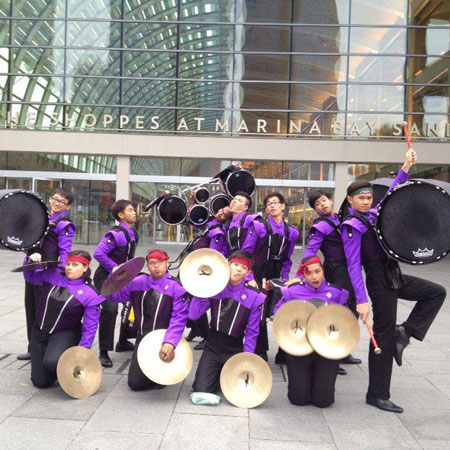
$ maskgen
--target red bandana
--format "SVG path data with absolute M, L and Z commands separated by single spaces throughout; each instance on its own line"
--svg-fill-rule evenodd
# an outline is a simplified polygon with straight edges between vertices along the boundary
M 169 259 L 168 254 L 164 251 L 158 250 L 156 250 L 149 253 L 146 258 L 147 262 L 151 259 L 161 260 L 164 261 Z
M 307 267 L 308 266 L 313 264 L 317 264 L 317 263 L 321 264 L 321 261 L 319 257 L 315 256 L 316 257 L 313 257 L 306 262 L 305 263 L 301 263 L 297 271 L 296 275 L 303 275 Z
M 85 265 L 89 265 L 90 263 L 90 261 L 86 258 L 80 255 L 74 255 L 67 257 L 67 261 L 79 262 Z
M 245 266 L 247 267 L 249 271 L 253 268 L 252 267 L 251 261 L 245 258 L 239 257 L 234 257 L 230 259 L 230 263 L 234 262 Z

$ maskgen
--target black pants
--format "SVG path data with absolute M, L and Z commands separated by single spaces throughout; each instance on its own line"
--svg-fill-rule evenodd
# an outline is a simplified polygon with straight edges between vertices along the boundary
M 208 336 L 209 328 L 208 318 L 206 313 L 196 320 L 188 320 L 187 324 L 187 328 L 191 328 L 191 331 L 194 337 L 199 337 L 205 340 Z
M 369 353 L 369 379 L 368 396 L 383 399 L 389 399 L 395 340 L 395 333 L 398 298 L 417 302 L 407 320 L 403 324 L 407 332 L 419 341 L 423 340 L 427 332 L 438 312 L 446 296 L 446 292 L 443 287 L 435 283 L 414 276 L 404 275 L 405 286 L 398 290 L 387 287 L 383 284 L 383 271 L 384 261 L 371 261 L 364 264 L 366 275 L 366 285 L 372 302 L 373 318 L 373 331 L 378 344 L 383 352 L 379 355 L 375 355 L 372 342 L 370 342 Z
M 99 349 L 103 351 L 110 351 L 114 349 L 114 338 L 116 319 L 118 312 L 118 304 L 110 300 L 107 300 L 102 303 L 99 324 Z M 96 288 L 100 290 L 109 275 L 100 265 L 94 275 L 94 283 Z M 127 339 L 128 318 L 123 317 L 125 307 L 122 308 L 121 323 L 119 338 L 119 341 L 123 341 Z
M 334 403 L 335 399 L 335 384 L 337 375 L 338 361 L 327 359 L 314 352 L 309 355 L 303 356 L 298 356 L 286 355 L 288 378 L 288 398 L 292 404 L 300 406 L 310 404 L 322 408 L 327 407 Z
M 220 388 L 220 373 L 225 363 L 233 356 L 238 353 L 242 352 L 242 338 L 234 338 L 215 331 L 210 331 L 210 335 L 207 340 L 195 375 L 195 379 L 192 387 L 194 392 L 201 392 L 216 393 Z
M 347 301 L 347 305 L 357 318 L 359 318 L 359 315 L 356 310 L 356 299 L 351 281 L 348 272 L 347 264 L 346 260 L 337 260 L 331 261 L 325 260 L 324 265 L 324 272 L 325 280 L 342 288 L 349 292 L 349 296 Z
M 43 332 L 38 327 L 33 327 L 30 349 L 31 353 L 31 380 L 34 386 L 41 388 L 46 388 L 53 384 L 57 377 L 56 369 L 60 356 L 68 349 L 79 344 L 81 337 L 81 329 L 64 330 L 51 335 Z
M 139 334 L 138 334 L 133 352 L 130 366 L 128 376 L 128 385 L 132 391 L 138 391 L 150 389 L 156 387 L 162 387 L 158 384 L 149 379 L 142 371 L 138 363 L 137 354 L 138 348 L 141 341 L 143 337 Z
M 24 301 L 25 305 L 26 321 L 27 330 L 28 346 L 28 352 L 30 352 L 31 348 L 32 330 L 35 322 L 36 312 L 39 303 L 41 298 L 42 288 L 41 286 L 35 285 L 25 281 L 25 297 Z

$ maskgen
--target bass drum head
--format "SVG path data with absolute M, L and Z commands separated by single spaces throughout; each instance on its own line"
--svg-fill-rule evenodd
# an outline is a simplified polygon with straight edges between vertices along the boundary
M 450 184 L 442 182 L 438 184 L 420 180 L 411 180 L 390 192 L 380 207 L 377 225 L 377 231 L 380 242 L 388 254 L 398 260 L 412 264 L 424 264 L 433 262 L 440 259 L 450 251 L 450 235 L 449 231 L 450 217 Z
M 224 194 L 217 194 L 211 198 L 209 205 L 209 209 L 212 215 L 216 215 L 220 209 L 224 208 L 230 205 L 231 200 L 230 197 Z
M 4 190 L 0 192 L 0 244 L 10 249 L 20 251 L 38 246 L 48 230 L 49 222 L 48 208 L 39 196 L 31 192 L 20 190 Z
M 202 188 L 197 189 L 194 194 L 195 195 L 195 199 L 197 203 L 204 203 L 209 199 L 210 195 L 210 194 L 207 188 L 202 187 Z
M 242 191 L 246 193 L 250 196 L 252 195 L 255 189 L 255 181 L 253 176 L 248 172 L 244 170 L 239 170 L 229 174 L 225 183 L 225 187 L 228 193 L 231 197 L 235 196 L 237 192 Z
M 169 225 L 175 225 L 179 224 L 183 222 L 187 215 L 187 206 L 185 201 L 179 197 L 175 195 L 169 195 L 160 202 L 158 206 L 158 214 L 161 220 L 165 223 Z
M 189 220 L 192 224 L 197 225 L 204 225 L 208 220 L 209 216 L 209 212 L 207 207 L 203 205 L 192 205 L 189 209 Z

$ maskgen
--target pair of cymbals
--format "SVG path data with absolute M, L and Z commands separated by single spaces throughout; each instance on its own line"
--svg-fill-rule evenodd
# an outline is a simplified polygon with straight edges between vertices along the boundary
M 326 304 L 322 307 L 318 308 L 308 301 L 294 301 L 287 302 L 278 310 L 274 318 L 273 327 L 275 339 L 281 348 L 291 355 L 298 356 L 306 356 L 314 351 L 326 358 L 336 360 L 341 359 L 349 355 L 356 346 L 359 339 L 360 333 L 357 319 L 345 306 L 334 304 Z
M 112 295 L 120 290 L 127 285 L 139 274 L 143 267 L 145 263 L 145 257 L 137 257 L 128 261 L 120 266 L 115 270 L 111 273 L 104 283 L 101 289 L 101 295 L 106 296 Z
M 79 346 L 75 346 L 66 350 L 59 359 L 57 366 L 57 378 L 61 387 L 69 396 L 79 399 L 86 398 L 96 393 L 101 384 L 103 373 L 103 369 L 97 355 L 92 351 L 84 347 Z
M 33 271 L 38 269 L 42 269 L 44 270 L 49 268 L 58 266 L 58 261 L 40 261 L 38 262 L 31 262 L 15 268 L 10 271 L 13 272 L 24 272 Z
M 183 337 L 180 341 L 174 351 L 175 355 L 172 361 L 166 362 L 160 358 L 159 354 L 163 341 L 166 329 L 158 329 L 149 333 L 140 341 L 137 352 L 137 358 L 139 366 L 144 374 L 151 380 L 162 385 L 171 385 L 176 384 L 184 380 L 191 371 L 193 363 L 193 353 L 187 341 Z
M 253 408 L 263 403 L 269 397 L 272 387 L 272 374 L 269 366 L 261 357 L 253 353 L 246 352 L 235 355 L 228 360 L 223 367 L 220 376 L 220 386 L 223 393 L 227 400 L 232 404 L 238 407 L 245 408 Z
M 210 249 L 198 249 L 189 254 L 183 261 L 180 267 L 180 280 L 183 286 L 191 295 L 201 298 L 208 298 L 218 294 L 224 289 L 229 281 L 230 275 L 230 271 L 229 264 L 225 257 L 218 251 Z

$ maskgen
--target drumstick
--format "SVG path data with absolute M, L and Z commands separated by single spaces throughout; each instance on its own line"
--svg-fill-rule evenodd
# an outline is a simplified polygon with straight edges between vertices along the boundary
M 367 321 L 363 321 L 366 326 L 374 346 L 374 351 L 376 355 L 381 354 L 382 350 L 381 349 L 378 345 L 373 333 L 373 331 L 369 324 L 368 325 Z
M 405 120 L 402 125 L 403 125 L 403 130 L 407 145 L 408 149 L 408 151 L 411 147 L 411 143 L 410 136 L 407 129 L 407 123 Z

